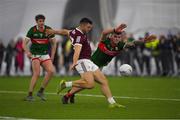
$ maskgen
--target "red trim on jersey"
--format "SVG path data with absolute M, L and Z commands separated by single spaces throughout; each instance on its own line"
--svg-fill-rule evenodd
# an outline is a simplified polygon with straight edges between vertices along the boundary
M 49 60 L 50 60 L 52 59 L 48 59 L 41 61 L 41 64 Z
M 41 44 L 48 44 L 49 40 L 48 42 L 48 39 L 32 39 L 31 41 L 32 43 Z
M 119 52 L 121 51 L 112 51 L 108 50 L 104 43 L 100 42 L 98 46 L 99 49 L 104 53 L 111 56 L 116 56 L 121 53 Z
M 40 59 L 38 58 L 32 58 L 32 61 L 38 59 L 40 62 Z

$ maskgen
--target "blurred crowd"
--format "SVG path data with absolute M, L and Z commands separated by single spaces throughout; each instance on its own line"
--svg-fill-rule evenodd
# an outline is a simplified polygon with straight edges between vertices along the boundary
M 1 75 L 5 75 L 9 76 L 11 75 L 10 73 L 13 66 L 15 70 L 15 74 L 16 73 L 19 71 L 24 72 L 24 51 L 22 47 L 22 43 L 23 39 L 22 37 L 17 39 L 17 41 L 16 43 L 13 39 L 8 43 L 7 47 L 4 46 L 2 40 L 0 40 L 0 71 Z M 3 62 L 6 64 L 5 71 L 6 72 L 2 73 L 2 66 Z M 14 59 L 14 65 L 12 65 L 13 61 Z
M 175 35 L 171 34 L 158 36 L 157 39 L 151 42 L 139 44 L 135 47 L 133 47 L 126 49 L 112 61 L 113 65 L 112 63 L 114 69 L 111 69 L 113 74 L 111 75 L 119 75 L 118 68 L 119 68 L 121 64 L 130 64 L 133 68 L 133 75 L 142 76 L 154 76 L 152 75 L 159 76 L 180 76 L 180 33 L 179 33 Z M 11 40 L 6 47 L 3 43 L 1 39 L 0 42 L 0 75 L 12 76 L 12 69 L 14 70 L 13 75 L 25 75 L 24 72 L 25 67 L 27 67 L 26 63 L 32 63 L 27 58 L 24 53 L 22 46 L 23 37 L 19 37 L 15 42 L 15 40 Z M 63 40 L 58 41 L 57 46 L 55 57 L 53 63 L 55 67 L 57 75 L 72 75 L 77 74 L 70 71 L 69 70 L 69 65 L 71 64 L 72 60 L 72 56 L 73 52 L 71 42 L 68 38 L 63 38 Z M 134 38 L 133 34 L 127 34 L 125 40 L 126 38 L 128 42 L 130 42 L 137 40 L 143 41 L 143 37 L 140 37 L 137 39 Z M 97 47 L 98 41 L 94 41 L 91 44 L 94 51 Z M 28 65 L 30 73 L 32 72 L 30 66 L 32 65 Z M 145 36 L 146 36 L 150 33 L 145 33 L 144 37 Z M 4 64 L 4 70 L 2 70 L 3 66 Z
M 118 73 L 118 63 L 120 60 L 120 64 L 126 64 L 124 63 L 130 64 L 133 68 L 133 75 L 138 75 L 142 76 L 146 75 L 151 76 L 155 75 L 160 76 L 176 76 L 180 75 L 180 33 L 179 33 L 175 35 L 170 34 L 166 35 L 161 35 L 157 37 L 157 39 L 151 42 L 147 43 L 139 44 L 135 47 L 134 47 L 127 49 L 120 55 L 115 58 L 115 71 L 117 75 Z M 133 36 L 133 34 L 130 34 L 127 38 L 128 41 L 134 41 L 135 39 Z M 143 40 L 142 36 L 137 39 L 139 40 Z M 150 33 L 145 33 L 145 37 L 146 36 Z

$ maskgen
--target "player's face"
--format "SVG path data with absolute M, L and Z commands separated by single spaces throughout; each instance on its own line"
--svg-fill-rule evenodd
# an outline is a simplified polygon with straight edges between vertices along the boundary
M 86 24 L 84 24 L 83 26 L 83 30 L 86 34 L 87 33 L 92 30 L 93 25 L 88 23 Z
M 39 27 L 43 27 L 44 25 L 44 19 L 38 19 L 36 22 L 38 26 Z
M 112 41 L 116 44 L 120 42 L 121 40 L 121 35 L 119 34 L 120 35 L 116 34 L 113 34 L 111 37 Z

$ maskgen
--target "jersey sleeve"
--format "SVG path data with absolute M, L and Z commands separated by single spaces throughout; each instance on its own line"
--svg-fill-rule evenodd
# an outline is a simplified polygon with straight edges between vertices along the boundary
M 30 39 L 31 37 L 32 39 L 32 33 L 33 35 L 32 30 L 32 28 L 30 28 L 26 35 L 26 37 Z

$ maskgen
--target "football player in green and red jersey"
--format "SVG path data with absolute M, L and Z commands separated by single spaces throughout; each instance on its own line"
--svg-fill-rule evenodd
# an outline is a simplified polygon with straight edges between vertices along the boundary
M 137 40 L 130 42 L 128 42 L 126 38 L 126 35 L 125 31 L 122 30 L 127 27 L 126 24 L 121 24 L 121 25 L 114 29 L 112 28 L 104 30 L 101 35 L 99 45 L 98 43 L 98 47 L 91 57 L 91 60 L 100 68 L 104 67 L 105 66 L 116 56 L 120 54 L 126 48 L 131 46 L 135 46 L 136 44 L 140 44 L 145 42 L 149 42 L 156 39 L 156 37 L 155 35 L 151 35 L 144 38 L 143 41 L 137 41 Z
M 54 35 L 47 36 L 45 32 L 47 28 L 48 29 L 52 29 L 50 27 L 45 25 L 45 16 L 40 14 L 36 16 L 35 17 L 35 18 L 37 25 L 34 26 L 30 28 L 23 43 L 23 48 L 25 52 L 29 59 L 31 59 L 32 65 L 33 74 L 30 82 L 28 96 L 24 99 L 28 101 L 32 101 L 34 100 L 33 95 L 33 91 L 34 89 L 39 76 L 40 76 L 40 66 L 41 66 L 45 69 L 46 73 L 43 81 L 41 85 L 41 87 L 37 93 L 37 96 L 41 98 L 41 100 L 45 101 L 46 99 L 44 96 L 44 90 L 48 84 L 49 81 L 53 75 L 54 71 L 54 67 L 52 63 L 52 60 L 53 62 L 56 46 L 56 41 Z M 31 45 L 30 50 L 27 48 L 27 44 L 31 41 Z M 48 53 L 49 45 L 51 45 L 51 54 L 49 55 Z

